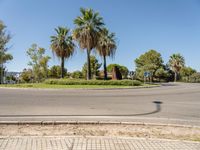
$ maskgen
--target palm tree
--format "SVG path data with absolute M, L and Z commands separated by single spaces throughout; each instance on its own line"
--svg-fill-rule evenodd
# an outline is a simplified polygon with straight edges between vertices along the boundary
M 179 54 L 172 54 L 174 55 L 170 56 L 169 65 L 171 69 L 174 73 L 174 82 L 178 81 L 177 80 L 177 76 L 180 71 L 182 67 L 184 67 L 185 62 L 184 57 Z
M 73 38 L 79 43 L 79 47 L 82 49 L 86 49 L 87 51 L 87 73 L 87 80 L 90 80 L 91 78 L 91 73 L 90 58 L 90 54 L 93 48 L 94 49 L 97 45 L 98 40 L 99 36 L 99 32 L 101 31 L 103 24 L 104 26 L 103 19 L 103 18 L 99 16 L 99 13 L 95 12 L 91 9 L 88 9 L 80 8 L 81 16 L 78 16 L 74 21 L 74 25 L 75 23 L 76 27 L 73 32 Z
M 114 57 L 117 46 L 116 45 L 115 38 L 115 34 L 113 33 L 109 33 L 109 31 L 105 28 L 104 27 L 100 33 L 100 36 L 98 41 L 97 48 L 96 48 L 100 56 L 103 57 L 104 65 L 104 80 L 107 80 L 107 74 L 106 59 L 107 55 L 109 57 Z
M 69 35 L 69 29 L 64 27 L 59 27 L 55 29 L 57 35 L 53 36 L 51 36 L 51 48 L 54 55 L 55 53 L 57 57 L 61 59 L 61 78 L 63 78 L 65 73 L 64 65 L 65 59 L 67 59 L 69 58 L 74 54 L 75 44 L 73 43 L 72 36 Z

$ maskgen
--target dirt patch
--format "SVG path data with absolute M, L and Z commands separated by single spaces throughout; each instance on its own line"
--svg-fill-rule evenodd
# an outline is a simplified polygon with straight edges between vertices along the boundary
M 0 136 L 19 136 L 23 135 L 40 136 L 53 136 L 57 135 L 68 136 L 76 135 L 85 136 L 111 136 L 132 137 L 136 137 L 155 138 L 174 139 L 183 140 L 200 141 L 200 128 L 198 127 L 174 127 L 170 126 L 140 125 L 108 125 L 110 124 L 104 125 L 99 124 L 95 125 L 85 124 L 76 125 L 68 124 L 64 124 L 62 125 L 0 125 Z

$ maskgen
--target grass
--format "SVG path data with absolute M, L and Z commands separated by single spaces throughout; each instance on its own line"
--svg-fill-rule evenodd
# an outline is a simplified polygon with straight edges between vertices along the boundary
M 11 84 L 6 84 L 0 85 L 0 87 L 15 88 L 31 88 L 50 89 L 100 89 L 119 88 L 133 88 L 142 87 L 144 88 L 149 87 L 153 87 L 157 85 L 143 84 L 142 82 L 135 80 L 95 80 L 89 80 L 89 81 L 81 79 L 48 79 L 41 83 L 37 83 Z

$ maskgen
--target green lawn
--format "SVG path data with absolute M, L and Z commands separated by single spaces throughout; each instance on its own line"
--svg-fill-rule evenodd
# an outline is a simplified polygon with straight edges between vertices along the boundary
M 38 83 L 34 83 L 32 84 L 4 84 L 0 85 L 0 87 L 17 88 L 41 88 L 46 89 L 44 88 L 57 89 L 72 89 L 76 88 L 77 90 L 77 88 L 82 89 L 88 89 L 93 88 L 97 89 L 104 88 L 102 89 L 111 88 L 133 88 L 142 87 L 146 88 L 147 87 L 152 87 L 156 85 L 150 85 L 134 86 L 127 86 L 111 85 L 58 85 L 50 84 Z

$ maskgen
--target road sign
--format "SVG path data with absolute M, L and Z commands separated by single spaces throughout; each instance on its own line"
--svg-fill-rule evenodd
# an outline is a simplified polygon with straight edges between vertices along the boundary
M 147 71 L 145 72 L 144 73 L 144 77 L 150 77 L 151 75 L 151 73 Z

